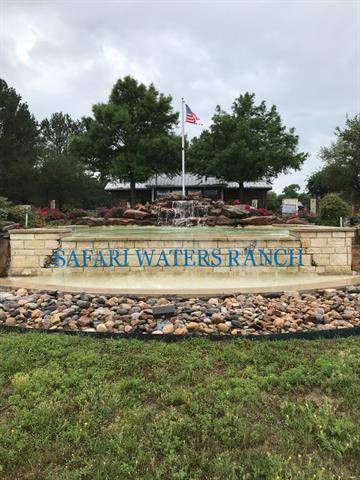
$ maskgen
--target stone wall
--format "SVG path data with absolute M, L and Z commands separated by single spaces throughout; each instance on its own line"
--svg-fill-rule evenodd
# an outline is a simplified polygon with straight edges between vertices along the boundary
M 295 227 L 290 229 L 290 233 L 293 237 L 298 239 L 303 250 L 304 267 L 301 270 L 315 272 L 321 274 L 328 274 L 349 273 L 352 269 L 352 251 L 355 233 L 355 228 L 323 227 L 306 226 L 302 227 Z
M 352 246 L 355 229 L 349 228 L 323 227 L 291 227 L 289 236 L 279 237 L 261 235 L 252 236 L 243 234 L 224 236 L 207 232 L 200 234 L 188 233 L 186 228 L 175 237 L 161 232 L 154 238 L 149 238 L 136 236 L 103 238 L 70 236 L 71 231 L 67 228 L 16 230 L 10 233 L 11 247 L 11 261 L 9 274 L 14 276 L 23 275 L 47 275 L 60 269 L 54 267 L 54 251 L 60 248 L 67 257 L 73 251 L 92 250 L 95 257 L 99 251 L 105 252 L 105 259 L 111 249 L 128 249 L 127 265 L 120 267 L 116 266 L 78 267 L 73 264 L 60 270 L 80 273 L 86 272 L 115 272 L 119 273 L 133 271 L 152 272 L 173 269 L 180 272 L 190 268 L 193 270 L 242 273 L 246 271 L 274 271 L 309 272 L 325 274 L 350 273 L 352 264 Z M 159 254 L 162 250 L 166 255 L 175 248 L 192 251 L 217 249 L 224 258 L 223 266 L 199 265 L 190 267 L 180 266 L 139 266 L 137 251 L 149 250 Z M 229 256 L 229 250 L 242 250 L 246 252 L 253 249 L 256 262 L 259 258 L 259 249 L 269 250 L 278 248 L 293 252 L 296 257 L 298 251 L 302 248 L 302 266 L 298 265 L 296 260 L 292 266 L 265 265 L 260 268 L 249 263 L 245 266 L 232 265 Z
M 9 275 L 16 276 L 20 275 L 23 276 L 47 274 L 51 273 L 51 268 L 46 268 L 50 257 L 54 250 L 58 248 L 62 237 L 69 234 L 71 230 L 67 228 L 56 228 L 52 229 L 42 228 L 37 229 L 15 230 L 10 232 L 10 242 L 11 260 L 10 264 Z

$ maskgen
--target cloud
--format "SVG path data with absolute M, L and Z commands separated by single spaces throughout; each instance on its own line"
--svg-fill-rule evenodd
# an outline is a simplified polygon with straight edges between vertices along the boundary
M 0 75 L 21 94 L 39 120 L 56 111 L 66 111 L 78 118 L 89 113 L 93 104 L 107 99 L 112 86 L 119 77 L 130 74 L 146 83 L 154 82 L 158 89 L 173 96 L 174 107 L 179 110 L 182 95 L 207 126 L 217 104 L 228 110 L 235 97 L 248 90 L 255 92 L 258 100 L 266 100 L 268 105 L 276 104 L 287 126 L 295 126 L 300 139 L 300 147 L 311 154 L 302 171 L 279 177 L 275 182 L 275 189 L 279 191 L 289 182 L 303 185 L 307 176 L 320 165 L 316 155 L 321 146 L 330 143 L 335 126 L 344 124 L 346 115 L 360 112 L 360 3 L 356 1 L 255 1 L 251 2 L 217 1 L 93 1 L 20 1 L 2 1 L 0 15 L 1 52 Z M 200 134 L 201 127 L 188 126 L 190 136 Z

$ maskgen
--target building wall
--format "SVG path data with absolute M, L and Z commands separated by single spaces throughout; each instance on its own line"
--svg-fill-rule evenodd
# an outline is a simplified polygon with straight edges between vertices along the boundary
M 241 191 L 237 188 L 230 188 L 224 190 L 224 200 L 227 202 L 231 202 L 235 200 L 240 200 L 242 203 L 251 205 L 252 200 L 258 200 L 258 208 L 266 208 L 267 192 L 269 190 L 263 189 L 244 189 Z
M 116 191 L 111 191 L 110 194 L 111 192 L 112 205 L 115 206 L 125 203 L 130 201 L 130 190 L 118 190 Z M 136 197 L 137 201 L 145 203 L 151 201 L 151 190 L 145 189 L 137 189 L 136 192 Z
M 240 200 L 242 203 L 251 204 L 253 199 L 258 199 L 258 208 L 266 208 L 267 190 L 265 189 L 244 189 L 241 194 L 238 188 L 208 187 L 187 187 L 185 191 L 202 191 L 203 196 L 207 196 L 215 200 L 222 199 L 227 202 L 231 202 L 235 200 Z M 130 201 L 130 190 L 118 190 L 116 191 L 111 191 L 112 203 L 114 205 Z M 151 189 L 137 189 L 136 195 L 139 202 L 151 202 Z M 169 191 L 167 192 L 176 191 L 182 192 L 180 188 L 165 188 L 157 187 L 155 190 L 155 198 L 157 198 L 157 189 L 160 192 Z

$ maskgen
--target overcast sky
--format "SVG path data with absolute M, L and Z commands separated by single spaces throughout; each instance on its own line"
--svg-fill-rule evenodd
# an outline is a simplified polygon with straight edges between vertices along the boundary
M 274 189 L 279 192 L 289 183 L 305 184 L 307 176 L 321 165 L 317 157 L 320 146 L 330 144 L 335 126 L 343 125 L 347 114 L 351 116 L 360 111 L 360 0 L 318 1 L 259 1 L 156 1 L 56 0 L 34 1 L 0 0 L 1 9 L 0 16 L 1 51 L 0 76 L 18 91 L 38 120 L 58 111 L 69 112 L 75 119 L 90 113 L 93 104 L 107 100 L 112 86 L 117 79 L 129 74 L 146 83 L 153 82 L 160 91 L 172 95 L 175 109 L 179 110 L 182 95 L 207 127 L 217 103 L 228 111 L 234 98 L 246 91 L 255 92 L 258 101 L 265 99 L 268 105 L 276 104 L 286 125 L 295 127 L 300 139 L 300 148 L 311 154 L 301 171 L 283 175 L 274 181 Z M 199 134 L 202 127 L 189 125 L 187 129 L 191 136 Z

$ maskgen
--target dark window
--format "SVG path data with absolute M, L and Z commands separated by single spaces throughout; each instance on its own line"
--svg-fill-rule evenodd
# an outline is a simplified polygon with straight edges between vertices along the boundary
M 218 198 L 218 194 L 217 189 L 204 189 L 203 192 L 203 196 L 207 198 L 210 198 L 216 200 Z

